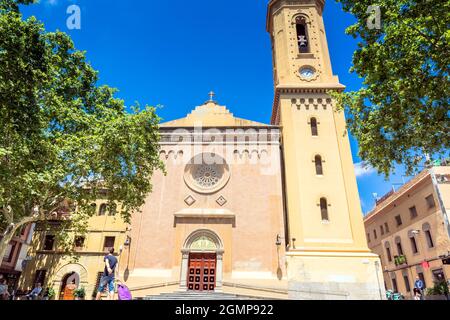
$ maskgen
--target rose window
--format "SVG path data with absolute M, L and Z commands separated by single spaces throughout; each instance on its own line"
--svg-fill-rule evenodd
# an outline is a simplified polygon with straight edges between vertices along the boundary
M 210 194 L 218 191 L 226 185 L 230 177 L 229 168 L 224 159 L 216 156 L 216 163 L 209 164 L 205 159 L 215 159 L 210 154 L 208 158 L 203 154 L 201 154 L 192 159 L 192 161 L 186 166 L 185 170 L 184 179 L 189 188 L 200 193 Z
M 212 188 L 216 186 L 220 181 L 221 180 L 223 174 L 219 171 L 224 171 L 214 165 L 200 165 L 195 171 L 193 175 L 193 177 L 195 181 L 200 187 L 205 188 Z

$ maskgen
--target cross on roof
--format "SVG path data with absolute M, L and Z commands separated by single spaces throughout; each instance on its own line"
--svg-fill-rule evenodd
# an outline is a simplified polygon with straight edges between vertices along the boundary
M 210 99 L 209 101 L 211 102 L 215 101 L 213 99 L 216 94 L 212 91 L 209 93 Z

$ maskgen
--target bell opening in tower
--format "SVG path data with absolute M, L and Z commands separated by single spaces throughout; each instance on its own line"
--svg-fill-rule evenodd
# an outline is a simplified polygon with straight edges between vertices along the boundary
M 297 17 L 296 20 L 296 24 L 297 40 L 299 49 L 299 53 L 308 53 L 310 52 L 308 36 L 307 27 L 307 25 L 304 17 Z

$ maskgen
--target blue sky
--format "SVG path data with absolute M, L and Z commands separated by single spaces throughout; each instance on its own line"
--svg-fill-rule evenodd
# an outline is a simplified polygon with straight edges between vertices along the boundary
M 195 1 L 175 0 L 168 1 L 144 0 L 43 0 L 38 4 L 22 8 L 25 16 L 34 15 L 44 23 L 48 31 L 61 30 L 70 34 L 78 49 L 87 51 L 87 58 L 100 73 L 100 82 L 120 89 L 117 96 L 125 100 L 126 106 L 138 101 L 142 105 L 163 105 L 158 113 L 165 121 L 183 117 L 195 107 L 207 100 L 209 91 L 214 90 L 217 94 L 216 100 L 230 109 L 236 116 L 266 123 L 270 122 L 273 93 L 272 61 L 270 39 L 265 30 L 266 8 L 268 0 L 199 0 Z M 334 72 L 350 91 L 361 87 L 361 80 L 354 74 L 349 73 L 353 52 L 356 48 L 356 41 L 344 33 L 345 28 L 353 23 L 354 18 L 342 11 L 339 4 L 328 0 L 324 14 L 326 29 Z M 351 137 L 352 150 L 363 212 L 367 212 L 374 207 L 373 192 L 381 196 L 392 189 L 392 184 L 402 183 L 403 170 L 399 167 L 396 174 L 387 181 L 370 169 L 364 170 L 360 165 L 357 142 Z M 81 30 L 68 30 L 66 24 L 69 15 L 65 11 L 72 3 L 81 7 Z

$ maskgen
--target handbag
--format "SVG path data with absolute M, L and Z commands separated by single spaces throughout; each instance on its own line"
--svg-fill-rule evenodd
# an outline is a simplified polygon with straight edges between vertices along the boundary
M 126 285 L 122 284 L 118 284 L 118 296 L 119 300 L 127 301 L 132 300 L 132 295 L 129 289 Z

